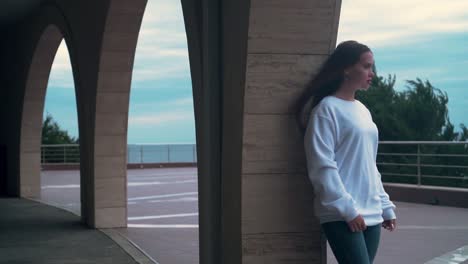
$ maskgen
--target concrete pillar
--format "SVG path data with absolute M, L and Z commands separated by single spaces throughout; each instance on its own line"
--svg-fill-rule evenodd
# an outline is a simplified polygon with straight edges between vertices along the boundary
M 308 81 L 335 46 L 341 1 L 297 0 L 291 1 L 251 0 L 244 109 L 243 128 L 242 197 L 242 227 L 243 263 L 327 263 L 324 242 L 321 237 L 320 226 L 313 214 L 313 189 L 307 178 L 302 136 L 295 122 L 293 106 Z
M 340 1 L 297 0 L 291 1 L 251 0 L 251 2 L 200 0 L 196 1 L 182 1 L 187 30 L 194 95 L 197 135 L 199 180 L 200 236 L 200 263 L 320 263 L 325 261 L 324 242 L 312 209 L 313 192 L 306 175 L 302 138 L 295 123 L 293 105 L 307 82 L 335 46 L 340 5 Z
M 104 31 L 99 64 L 96 103 L 94 145 L 95 143 L 94 156 L 94 201 L 95 226 L 100 228 L 117 227 L 125 227 L 127 223 L 127 133 L 130 88 L 135 50 L 146 0 L 131 1 L 121 0 L 111 0 Z
M 197 125 L 197 142 L 199 149 L 199 174 L 204 176 L 199 180 L 200 204 L 200 261 L 204 263 L 280 263 L 293 262 L 300 263 L 321 262 L 325 254 L 318 223 L 313 215 L 312 200 L 312 189 L 306 177 L 302 138 L 294 120 L 293 105 L 308 80 L 335 46 L 340 3 L 335 1 L 270 1 L 254 0 L 248 5 L 225 1 L 221 4 L 215 1 L 183 2 L 189 44 Z M 250 20 L 248 25 L 244 22 L 249 16 Z M 246 45 L 248 28 L 248 50 Z
M 21 122 L 20 161 L 20 197 L 35 198 L 40 197 L 41 145 L 42 118 L 43 114 L 47 85 L 51 68 L 54 58 L 63 36 L 56 26 L 50 25 L 43 32 L 34 51 L 27 78 L 23 102 L 23 108 Z
M 242 148 L 242 123 L 246 57 L 249 1 L 223 0 L 182 0 L 188 43 L 193 88 L 197 142 L 199 209 L 200 263 L 208 264 L 229 263 L 241 263 L 242 256 L 241 235 L 241 200 L 240 183 Z

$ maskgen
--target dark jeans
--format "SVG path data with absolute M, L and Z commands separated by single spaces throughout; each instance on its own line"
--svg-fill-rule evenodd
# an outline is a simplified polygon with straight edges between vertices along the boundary
M 339 264 L 369 264 L 373 263 L 379 245 L 381 226 L 381 224 L 373 226 L 368 226 L 366 230 L 359 232 L 352 232 L 345 221 L 339 221 L 335 222 L 332 222 L 321 224 L 331 248 Z

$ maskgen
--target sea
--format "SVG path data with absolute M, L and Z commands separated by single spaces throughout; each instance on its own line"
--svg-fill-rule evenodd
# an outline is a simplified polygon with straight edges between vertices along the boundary
M 127 153 L 128 157 L 128 163 L 162 163 L 185 162 L 197 162 L 196 144 L 129 144 Z

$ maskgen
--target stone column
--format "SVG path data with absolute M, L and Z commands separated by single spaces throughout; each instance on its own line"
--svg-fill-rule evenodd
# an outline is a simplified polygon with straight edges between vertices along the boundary
M 146 0 L 111 0 L 103 35 L 98 74 L 95 117 L 94 152 L 94 180 L 93 184 L 94 202 L 94 226 L 99 228 L 126 227 L 127 221 L 127 130 L 131 81 L 135 51 L 142 18 L 146 4 Z
M 335 46 L 341 1 L 297 0 L 291 1 L 269 0 L 251 0 L 247 65 L 245 94 L 242 177 L 242 223 L 243 263 L 326 263 L 326 257 L 324 241 L 321 236 L 320 227 L 313 213 L 313 189 L 307 178 L 302 136 L 296 123 L 293 106 L 308 81 Z
M 58 28 L 54 25 L 50 25 L 45 29 L 40 38 L 34 52 L 27 77 L 23 102 L 23 108 L 21 122 L 20 159 L 20 197 L 37 198 L 40 196 L 41 186 L 40 176 L 41 166 L 41 141 L 42 121 L 47 85 L 52 64 L 58 48 L 63 37 Z

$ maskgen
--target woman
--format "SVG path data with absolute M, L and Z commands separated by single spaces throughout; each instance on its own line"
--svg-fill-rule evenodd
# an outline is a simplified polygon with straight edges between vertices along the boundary
M 374 76 L 373 67 L 374 62 L 371 50 L 366 46 L 355 41 L 347 41 L 339 44 L 310 83 L 305 92 L 298 102 L 298 116 L 300 123 L 305 130 L 304 142 L 307 160 L 308 174 L 315 190 L 315 212 L 327 237 L 333 252 L 339 263 L 365 264 L 373 262 L 380 241 L 380 227 L 393 231 L 396 227 L 394 205 L 384 190 L 376 164 L 378 140 L 378 131 L 367 108 L 355 98 L 356 91 L 368 89 Z

